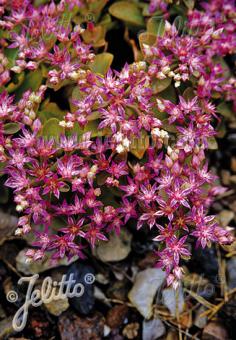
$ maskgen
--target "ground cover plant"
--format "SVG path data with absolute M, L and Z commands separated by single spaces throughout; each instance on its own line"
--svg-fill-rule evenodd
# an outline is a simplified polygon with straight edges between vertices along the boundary
M 6 186 L 13 189 L 16 208 L 20 215 L 16 235 L 31 233 L 35 234 L 34 248 L 29 249 L 27 255 L 34 260 L 42 259 L 46 251 L 51 251 L 53 259 L 77 256 L 84 259 L 84 250 L 87 245 L 94 247 L 98 240 L 107 240 L 110 232 L 114 230 L 117 234 L 129 224 L 136 225 L 137 231 L 142 228 L 151 228 L 155 235 L 157 262 L 167 273 L 167 283 L 177 287 L 183 273 L 180 260 L 192 257 L 187 245 L 188 239 L 196 239 L 196 245 L 204 248 L 214 242 L 227 245 L 233 241 L 233 235 L 216 221 L 215 216 L 207 214 L 215 196 L 226 192 L 208 166 L 207 151 L 214 148 L 222 117 L 236 107 L 236 82 L 224 58 L 235 52 L 235 9 L 233 1 L 220 1 L 200 2 L 195 8 L 192 0 L 174 4 L 167 1 L 135 2 L 116 1 L 110 4 L 106 1 L 88 1 L 32 2 L 26 1 L 1 1 L 1 102 L 0 107 L 1 123 L 1 148 L 0 153 L 2 173 L 7 175 Z M 135 61 L 116 70 L 112 66 L 113 55 L 107 52 L 106 34 L 119 19 L 126 24 L 126 36 L 133 49 Z

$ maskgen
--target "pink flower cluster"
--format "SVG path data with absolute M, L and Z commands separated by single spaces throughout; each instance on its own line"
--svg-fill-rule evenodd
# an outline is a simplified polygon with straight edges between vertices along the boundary
M 62 0 L 57 6 L 53 1 L 48 4 L 38 7 L 34 7 L 29 0 L 3 1 L 2 8 L 0 3 L 0 12 L 3 18 L 0 22 L 0 26 L 4 31 L 3 37 L 0 41 L 1 45 L 10 49 L 18 49 L 14 66 L 8 69 L 8 61 L 5 56 L 0 54 L 0 86 L 6 84 L 10 79 L 10 70 L 18 74 L 22 73 L 25 70 L 33 71 L 39 68 L 43 63 L 49 68 L 48 76 L 48 82 L 55 85 L 64 80 L 73 80 L 78 78 L 80 68 L 88 62 L 93 60 L 94 55 L 90 50 L 90 46 L 82 42 L 80 34 L 84 31 L 78 24 L 72 28 L 70 24 L 71 20 L 71 11 L 75 5 L 82 6 L 82 1 L 70 1 Z M 58 43 L 62 45 L 62 49 L 58 48 Z M 8 39 L 12 42 L 10 44 L 6 43 Z
M 15 1 L 10 14 L 4 16 L 0 26 L 14 31 L 2 41 L 3 45 L 10 41 L 8 48 L 18 48 L 18 55 L 11 71 L 20 73 L 24 70 L 31 71 L 45 65 L 48 69 L 46 84 L 41 85 L 38 91 L 27 91 L 17 103 L 5 92 L 1 92 L 0 105 L 0 161 L 6 163 L 5 172 L 8 177 L 6 185 L 14 190 L 16 209 L 21 214 L 17 234 L 26 234 L 32 231 L 36 233 L 35 248 L 28 251 L 28 256 L 34 260 L 43 258 L 45 251 L 53 251 L 53 258 L 78 255 L 83 258 L 83 248 L 89 243 L 93 248 L 98 240 L 107 240 L 108 233 L 113 230 L 118 234 L 131 219 L 137 221 L 137 229 L 147 226 L 158 234 L 154 239 L 160 247 L 157 253 L 159 260 L 158 265 L 166 270 L 168 283 L 177 286 L 183 272 L 180 262 L 181 258 L 188 259 L 191 255 L 186 242 L 193 237 L 202 248 L 214 242 L 225 244 L 232 242 L 233 237 L 217 223 L 215 216 L 208 216 L 208 210 L 215 196 L 226 190 L 215 184 L 216 176 L 209 171 L 206 155 L 210 140 L 217 134 L 212 124 L 216 116 L 215 98 L 223 98 L 236 104 L 236 80 L 226 73 L 221 58 L 233 52 L 236 46 L 234 21 L 232 15 L 235 11 L 232 1 L 213 0 L 202 5 L 203 10 L 193 10 L 188 13 L 189 34 L 180 34 L 173 25 L 166 21 L 164 34 L 157 37 L 155 44 L 143 43 L 141 47 L 144 55 L 143 61 L 124 66 L 120 72 L 109 70 L 105 76 L 91 71 L 87 66 L 94 56 L 90 47 L 83 42 L 81 37 L 82 29 L 75 25 L 64 25 L 62 18 L 66 8 L 66 1 L 61 1 L 57 6 L 53 3 L 35 8 L 27 1 Z M 70 97 L 71 109 L 60 122 L 60 131 L 65 131 L 57 138 L 43 138 L 43 124 L 37 114 L 47 87 L 61 86 L 69 80 L 78 93 Z M 10 73 L 4 56 L 2 62 L 1 85 L 8 82 Z M 178 96 L 163 95 L 159 88 L 165 81 Z M 8 124 L 18 124 L 20 135 L 6 134 Z M 1 13 L 9 12 L 8 1 L 2 1 Z

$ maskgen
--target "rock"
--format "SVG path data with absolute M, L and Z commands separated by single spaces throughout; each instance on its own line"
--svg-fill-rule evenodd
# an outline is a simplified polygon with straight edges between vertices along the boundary
M 7 339 L 10 340 L 31 340 L 28 338 L 22 337 L 18 338 L 20 337 L 15 338 L 11 337 Z
M 207 247 L 204 249 L 200 248 L 194 249 L 194 251 L 192 255 L 192 257 L 188 264 L 189 268 L 201 275 L 204 275 L 204 277 L 209 279 L 212 283 L 216 284 L 220 283 L 218 281 L 218 269 L 219 267 L 216 252 L 214 248 L 207 248 Z
M 95 299 L 100 301 L 109 307 L 111 307 L 111 304 L 109 300 L 103 292 L 99 287 L 95 286 L 94 289 L 94 297 Z
M 232 175 L 234 176 L 230 176 L 230 182 L 234 184 L 236 184 L 236 175 Z
M 231 170 L 234 172 L 236 172 L 236 157 L 232 157 L 231 160 Z
M 13 335 L 15 332 L 13 328 L 13 326 L 12 321 L 14 316 L 11 316 L 1 321 L 0 322 L 0 339 L 3 339 L 8 338 L 9 335 Z
M 203 331 L 202 338 L 204 340 L 228 340 L 229 338 L 228 334 L 225 328 L 220 324 L 216 322 L 211 322 L 207 324 Z
M 107 285 L 110 281 L 109 280 L 109 276 L 107 275 L 102 274 L 104 273 L 100 273 L 96 274 L 96 282 L 97 282 L 103 285 Z
M 112 284 L 110 286 L 107 290 L 107 293 L 110 298 L 117 299 L 122 301 L 126 301 L 129 290 L 129 283 L 126 278 L 125 280 L 121 281 L 116 281 Z
M 207 317 L 205 316 L 202 317 L 201 314 L 206 311 L 206 308 L 203 306 L 201 306 L 197 311 L 195 316 L 194 323 L 195 326 L 201 329 L 205 327 L 207 323 Z
M 57 301 L 53 301 L 49 303 L 45 304 L 46 309 L 50 312 L 49 313 L 55 316 L 59 316 L 69 308 L 69 303 L 67 298 L 63 299 L 58 299 Z
M 234 200 L 229 206 L 229 207 L 232 211 L 236 213 L 236 200 Z
M 131 245 L 132 235 L 126 230 L 121 228 L 121 232 L 120 236 L 116 235 L 114 232 L 110 234 L 109 241 L 102 241 L 95 247 L 94 254 L 97 258 L 104 262 L 111 262 L 120 261 L 126 258 L 129 254 L 131 250 Z
M 143 326 L 142 339 L 145 340 L 155 340 L 159 338 L 165 334 L 165 326 L 161 320 L 157 318 L 154 319 L 146 321 L 148 320 L 144 320 L 143 322 Z
M 106 324 L 111 328 L 117 328 L 121 326 L 125 319 L 128 312 L 128 307 L 125 305 L 116 305 L 109 310 L 106 319 Z
M 61 259 L 57 261 L 52 261 L 50 257 L 51 257 L 51 253 L 46 253 L 45 258 L 41 261 L 26 262 L 28 258 L 25 256 L 26 251 L 25 249 L 21 251 L 17 254 L 16 261 L 16 267 L 18 271 L 23 273 L 26 275 L 32 275 L 34 274 L 43 272 L 47 270 L 61 266 L 67 266 L 78 259 L 78 257 L 76 256 L 69 260 L 66 258 Z
M 70 305 L 74 307 L 78 312 L 84 315 L 85 315 L 89 314 L 92 310 L 94 306 L 95 301 L 94 292 L 94 288 L 93 284 L 95 280 L 95 272 L 93 268 L 85 262 L 74 262 L 69 268 L 67 273 L 67 277 L 68 279 L 71 274 L 73 274 L 73 279 L 77 282 L 72 286 L 73 288 L 75 284 L 79 283 L 83 285 L 84 287 L 84 292 L 82 296 L 78 297 L 73 297 L 69 299 Z M 89 281 L 90 279 L 91 277 L 91 282 Z
M 230 171 L 226 170 L 222 170 L 221 173 L 222 183 L 227 186 L 230 184 Z
M 138 336 L 140 326 L 139 323 L 135 322 L 133 323 L 131 323 L 125 326 L 125 328 L 124 328 L 122 333 L 126 338 L 131 339 L 136 339 Z
M 0 320 L 4 319 L 6 316 L 5 311 L 3 309 L 1 303 L 0 306 Z
M 18 219 L 14 216 L 8 214 L 1 211 L 0 212 L 0 245 L 2 245 L 6 239 L 10 236 L 17 227 L 17 223 Z
M 45 312 L 43 313 L 38 309 L 32 309 L 29 314 L 29 320 L 27 324 L 28 326 L 29 332 L 32 333 L 32 339 L 41 339 L 45 338 L 45 334 L 46 334 L 48 339 L 50 339 L 55 331 L 55 326 L 49 322 L 48 318 L 45 317 Z
M 104 324 L 105 326 L 103 315 L 97 312 L 93 316 L 84 318 L 80 317 L 75 314 L 71 312 L 67 312 L 62 315 L 59 318 L 58 326 L 61 338 L 61 340 L 101 340 L 103 336 L 104 332 Z
M 164 281 L 165 279 L 165 273 L 161 269 L 155 268 L 149 268 L 145 270 L 138 273 L 135 279 L 134 285 L 128 295 L 131 302 L 138 310 L 144 317 L 145 319 L 149 319 L 152 315 L 152 310 L 153 300 L 158 290 Z
M 184 309 L 184 303 L 185 305 L 184 298 L 182 287 L 180 287 L 176 290 L 175 290 L 172 288 L 167 288 L 163 290 L 162 295 L 162 299 L 163 305 L 165 305 L 173 316 L 177 316 L 177 310 L 180 315 Z
M 111 330 L 109 326 L 105 325 L 104 326 L 104 331 L 103 336 L 106 337 L 111 333 Z
M 231 290 L 232 289 L 236 287 L 236 256 L 235 256 L 231 258 L 227 263 L 228 280 L 228 286 Z
M 224 227 L 228 226 L 228 225 L 234 217 L 234 212 L 229 210 L 223 210 L 218 214 L 218 218 L 220 223 L 222 227 Z
M 157 262 L 157 258 L 155 254 L 152 251 L 151 253 L 147 253 L 145 257 L 138 262 L 138 265 L 141 270 L 143 270 L 150 267 L 153 268 L 155 263 Z
M 235 324 L 236 318 L 236 297 L 233 297 L 235 298 L 231 298 L 227 303 L 225 303 L 220 312 L 222 313 L 222 317 L 225 318 L 225 314 L 229 320 L 232 320 L 233 324 Z

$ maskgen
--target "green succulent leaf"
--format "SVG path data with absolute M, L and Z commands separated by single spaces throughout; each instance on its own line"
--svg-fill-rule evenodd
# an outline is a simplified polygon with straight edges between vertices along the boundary
M 230 119 L 234 117 L 233 111 L 230 106 L 230 105 L 226 104 L 228 103 L 223 102 L 221 103 L 217 106 L 217 112 L 219 113 L 226 118 L 229 118 Z
M 98 73 L 104 75 L 106 74 L 110 67 L 114 58 L 114 57 L 112 54 L 104 52 L 95 56 L 94 62 L 90 64 L 90 68 L 93 72 Z
M 64 134 L 65 132 L 64 128 L 59 125 L 59 120 L 56 118 L 51 118 L 44 124 L 43 128 L 42 135 L 48 139 L 49 139 L 53 138 L 58 140 L 61 134 Z
M 11 93 L 17 90 L 22 84 L 25 78 L 25 73 L 23 72 L 19 74 L 15 74 L 13 77 L 13 81 L 6 87 L 6 90 L 9 92 L 7 93 Z
M 147 31 L 152 34 L 154 34 L 158 36 L 163 36 L 165 32 L 165 20 L 163 18 L 153 17 L 149 19 L 147 23 Z
M 51 102 L 46 105 L 45 106 L 42 111 L 39 112 L 38 115 L 42 123 L 44 123 L 50 119 L 51 118 L 56 118 L 59 120 L 63 120 L 64 117 L 66 113 L 66 111 L 61 110 L 57 104 L 52 102 Z
M 87 29 L 82 35 L 83 38 L 86 44 L 91 44 L 96 48 L 104 46 L 106 42 L 105 39 L 106 31 L 104 26 L 100 25 L 97 26 L 92 29 L 94 30 L 89 30 Z
M 194 9 L 195 1 L 196 0 L 183 0 L 184 3 L 188 9 L 193 10 Z
M 209 138 L 208 139 L 208 146 L 209 150 L 217 150 L 218 148 L 218 144 L 216 138 L 212 137 L 211 137 Z
M 172 78 L 167 77 L 167 78 L 160 80 L 158 79 L 153 82 L 153 87 L 154 93 L 159 93 L 163 91 L 169 87 L 172 81 Z
M 18 55 L 19 49 L 17 48 L 7 48 L 9 49 L 5 49 L 4 52 L 5 55 L 8 60 L 8 66 L 7 64 L 8 69 L 11 69 L 14 65 L 15 67 L 15 62 Z
M 174 103 L 176 104 L 177 102 L 177 96 L 175 87 L 172 85 L 171 85 L 168 87 L 159 94 L 161 98 L 168 100 L 169 100 Z
M 19 87 L 15 93 L 15 97 L 17 101 L 18 100 L 22 97 L 23 93 L 27 91 L 28 90 L 37 91 L 42 83 L 43 78 L 42 73 L 40 69 L 37 69 L 36 71 L 28 73 L 25 77 L 24 81 L 23 82 L 20 87 Z
M 77 124 L 76 122 L 74 127 L 70 132 L 70 134 L 76 134 L 80 137 L 81 136 L 85 133 L 87 132 L 91 132 L 91 136 L 92 138 L 97 137 L 101 137 L 110 135 L 110 130 L 108 129 L 98 129 L 98 126 L 100 121 L 97 119 L 95 120 L 89 121 L 84 128 L 80 127 L 78 123 Z
M 144 21 L 142 13 L 138 6 L 134 3 L 129 1 L 119 1 L 112 4 L 109 8 L 109 13 L 116 18 L 131 24 L 139 26 L 144 26 Z
M 146 131 L 144 130 L 142 130 L 139 138 L 132 138 L 130 148 L 130 152 L 136 157 L 141 160 L 144 156 L 145 153 L 149 146 L 149 137 Z
M 6 123 L 4 126 L 4 134 L 9 134 L 9 135 L 17 133 L 21 128 L 19 123 Z
M 1 185 L 1 189 L 0 202 L 2 204 L 6 204 L 8 202 L 9 196 L 9 191 L 7 187 Z
M 139 35 L 139 42 L 141 50 L 143 51 L 143 45 L 145 44 L 150 46 L 154 45 L 157 39 L 156 35 L 152 33 L 148 32 L 144 32 Z

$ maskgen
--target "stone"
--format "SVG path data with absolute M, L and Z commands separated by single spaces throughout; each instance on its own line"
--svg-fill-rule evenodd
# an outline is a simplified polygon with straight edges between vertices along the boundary
M 222 227 L 226 227 L 231 222 L 234 217 L 234 212 L 229 210 L 225 210 L 227 209 L 223 210 L 218 214 L 219 223 L 220 223 Z
M 166 276 L 164 272 L 160 269 L 156 268 L 149 268 L 145 270 L 138 273 L 135 279 L 134 285 L 128 295 L 130 301 L 144 317 L 146 319 L 151 318 L 153 310 L 152 305 L 153 307 L 153 301 L 158 289 L 160 288 L 164 281 Z
M 120 236 L 116 235 L 114 232 L 110 234 L 109 241 L 102 241 L 95 247 L 94 251 L 94 255 L 100 260 L 104 262 L 114 262 L 124 260 L 129 254 L 131 250 L 131 244 L 132 236 L 127 230 L 123 229 L 122 228 Z
M 98 312 L 89 317 L 81 317 L 71 312 L 67 312 L 62 314 L 59 318 L 58 326 L 61 338 L 61 340 L 101 340 L 103 336 L 104 332 L 104 327 L 105 323 L 102 314 L 98 313 Z
M 177 316 L 177 311 L 180 315 L 184 309 L 184 303 L 185 305 L 183 291 L 182 287 L 180 287 L 176 290 L 172 288 L 167 288 L 163 290 L 162 295 L 162 299 L 163 305 L 165 305 L 173 316 Z
M 202 316 L 200 315 L 206 311 L 206 308 L 203 306 L 202 306 L 197 310 L 194 321 L 194 325 L 199 328 L 202 329 L 206 326 L 207 322 L 207 316 Z
M 55 316 L 59 316 L 68 309 L 70 305 L 69 306 L 68 298 L 64 298 L 66 299 L 58 299 L 57 301 L 53 301 L 49 303 L 45 304 L 44 304 L 46 308 L 49 312 L 51 314 Z
M 231 289 L 236 288 L 236 256 L 234 256 L 228 261 L 227 262 L 228 281 L 228 287 Z
M 18 221 L 17 217 L 11 215 L 0 210 L 0 245 L 2 245 L 9 236 L 12 235 L 13 231 L 17 228 L 17 221 Z
M 125 319 L 128 311 L 128 307 L 125 305 L 116 305 L 109 310 L 106 319 L 106 324 L 111 328 L 117 328 L 121 326 Z
M 66 258 L 61 259 L 57 261 L 52 261 L 51 259 L 51 255 L 50 253 L 46 253 L 45 257 L 42 261 L 38 261 L 28 262 L 27 259 L 28 259 L 26 255 L 25 256 L 26 251 L 24 248 L 23 250 L 19 252 L 16 258 L 16 267 L 18 271 L 26 275 L 31 275 L 41 273 L 50 269 L 55 268 L 61 266 L 67 266 L 78 259 L 78 257 L 76 256 L 69 260 Z
M 139 323 L 135 322 L 133 323 L 131 323 L 125 326 L 125 328 L 123 330 L 122 334 L 127 338 L 133 340 L 131 339 L 136 339 L 138 336 L 140 327 Z
M 229 338 L 227 331 L 220 323 L 216 322 L 211 322 L 207 324 L 203 331 L 202 338 L 204 340 L 228 340 Z
M 76 297 L 76 296 L 69 299 L 69 303 L 78 312 L 83 315 L 87 315 L 91 312 L 93 308 L 95 303 L 94 290 L 95 273 L 94 268 L 85 261 L 81 262 L 77 261 L 71 265 L 68 269 L 67 274 L 67 279 L 69 279 L 69 276 L 73 274 L 73 278 L 75 281 L 75 283 L 72 287 L 73 288 L 75 284 L 79 284 L 83 284 L 84 290 L 82 296 Z
M 160 319 L 156 318 L 155 319 L 149 320 L 144 320 L 143 322 L 143 326 L 142 339 L 145 340 L 155 340 L 161 337 L 165 334 L 165 326 L 163 322 Z
M 3 319 L 5 320 L 0 321 L 0 339 L 3 339 L 8 338 L 9 335 L 11 335 L 15 334 L 15 330 L 14 332 L 12 321 L 14 316 L 10 316 L 10 317 Z

